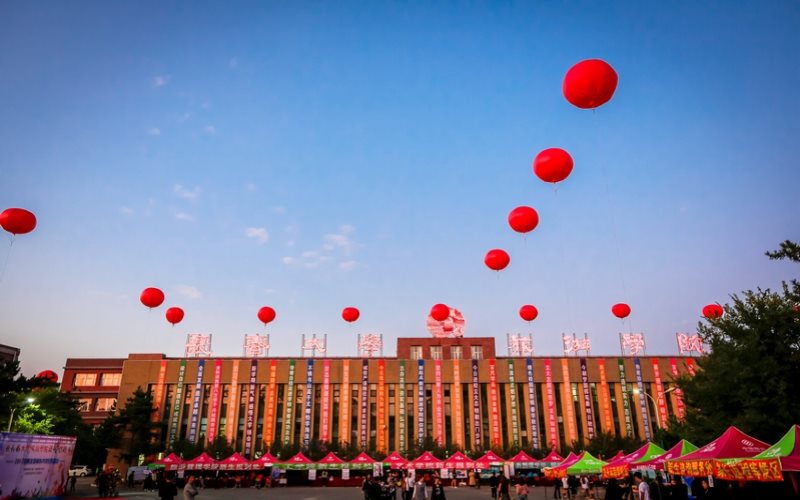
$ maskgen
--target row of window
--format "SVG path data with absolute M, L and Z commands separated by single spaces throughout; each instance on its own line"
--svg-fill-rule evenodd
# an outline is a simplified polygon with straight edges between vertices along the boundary
M 423 346 L 416 346 L 412 345 L 410 348 L 410 358 L 414 360 L 425 359 L 431 359 L 438 360 L 443 359 L 443 346 L 429 346 L 430 354 L 429 358 L 423 358 Z M 463 346 L 450 346 L 450 359 L 458 360 L 463 359 Z M 483 346 L 478 345 L 474 345 L 470 347 L 471 359 L 483 359 Z
M 119 373 L 104 373 L 100 374 L 94 373 L 75 373 L 73 384 L 78 387 L 109 386 L 119 386 L 121 381 L 122 374 L 118 372 Z
M 99 398 L 78 398 L 79 406 L 79 411 L 84 412 L 111 412 L 116 410 L 117 398 L 105 397 Z

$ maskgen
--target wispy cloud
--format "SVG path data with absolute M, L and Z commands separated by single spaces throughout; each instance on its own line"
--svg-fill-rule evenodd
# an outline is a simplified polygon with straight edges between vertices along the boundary
M 176 289 L 178 294 L 185 297 L 194 300 L 202 299 L 203 295 L 200 290 L 193 286 L 182 284 L 184 285 L 178 285 Z
M 324 242 L 323 247 L 325 250 L 332 251 L 339 249 L 347 256 L 351 255 L 356 248 L 355 244 L 349 235 L 353 233 L 355 230 L 354 226 L 348 224 L 340 226 L 338 233 L 326 234 L 324 237 Z
M 207 125 L 203 130 L 206 134 L 211 135 L 216 135 L 217 131 L 214 125 Z
M 339 269 L 345 271 L 350 271 L 356 268 L 358 264 L 356 261 L 352 260 L 347 260 L 349 261 L 344 261 L 339 263 Z
M 159 128 L 155 127 L 148 129 L 147 134 L 151 136 L 159 136 L 161 135 L 161 131 Z
M 297 265 L 309 269 L 317 268 L 329 262 L 334 261 L 336 256 L 345 257 L 338 263 L 338 268 L 343 271 L 351 271 L 360 265 L 351 256 L 360 246 L 349 236 L 356 231 L 353 225 L 342 225 L 337 232 L 324 235 L 322 246 L 318 249 L 305 250 L 297 256 L 284 257 L 283 262 L 288 265 Z M 296 241 L 294 235 L 297 231 L 295 226 L 288 226 L 285 232 L 292 236 L 286 242 L 286 246 L 290 248 L 295 246 Z
M 182 221 L 193 222 L 195 221 L 195 217 L 193 215 L 183 212 L 178 212 L 174 215 L 176 219 Z
M 282 258 L 282 262 L 287 265 L 291 265 L 295 263 L 298 260 L 293 257 L 289 256 L 286 256 Z
M 175 184 L 173 188 L 173 192 L 179 197 L 184 199 L 193 200 L 198 198 L 202 192 L 202 188 L 196 186 L 192 189 L 187 188 L 180 184 Z
M 168 84 L 171 78 L 169 75 L 160 75 L 152 78 L 151 80 L 151 84 L 153 88 L 157 88 L 162 87 Z
M 245 233 L 246 237 L 256 239 L 260 244 L 264 244 L 268 242 L 269 238 L 268 232 L 265 228 L 261 227 L 250 227 L 245 229 Z

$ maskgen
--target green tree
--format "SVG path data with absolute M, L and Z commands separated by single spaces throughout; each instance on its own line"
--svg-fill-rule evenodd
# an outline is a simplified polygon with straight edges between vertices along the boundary
M 26 402 L 22 396 L 27 394 L 41 381 L 37 379 L 29 379 L 19 374 L 20 368 L 18 361 L 12 362 L 0 363 L 0 422 L 2 430 L 6 430 L 13 410 L 15 414 L 19 411 Z
M 54 415 L 50 414 L 37 403 L 32 403 L 24 406 L 21 410 L 17 412 L 17 416 L 13 423 L 12 431 L 31 434 L 43 434 L 48 435 L 53 434 L 54 420 Z
M 233 454 L 235 451 L 224 435 L 219 435 L 205 448 L 208 455 L 217 459 L 225 458 Z
M 131 463 L 137 460 L 140 455 L 148 456 L 154 454 L 161 446 L 156 442 L 160 427 L 159 423 L 153 421 L 153 416 L 156 410 L 153 403 L 152 393 L 145 391 L 138 387 L 127 401 L 124 407 L 118 413 L 116 420 L 116 425 L 123 435 L 123 456 Z
M 686 418 L 674 431 L 697 444 L 708 442 L 732 425 L 767 442 L 774 442 L 783 435 L 790 426 L 800 420 L 800 345 L 800 283 L 796 280 L 783 283 L 780 291 L 756 289 L 731 296 L 731 303 L 724 305 L 724 316 L 700 323 L 698 329 L 711 352 L 697 361 L 700 369 L 695 377 L 682 377 L 679 381 L 686 405 Z M 800 246 L 790 241 L 782 242 L 779 250 L 766 253 L 771 259 L 787 259 L 793 262 L 800 262 Z
M 203 453 L 203 444 L 193 442 L 186 439 L 178 439 L 172 443 L 169 450 L 185 460 L 190 460 L 198 456 Z

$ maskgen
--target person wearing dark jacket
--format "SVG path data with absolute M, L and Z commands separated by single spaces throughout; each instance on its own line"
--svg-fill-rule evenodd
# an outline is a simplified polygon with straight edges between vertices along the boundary
M 433 486 L 431 492 L 431 500 L 446 500 L 445 495 L 445 490 L 443 486 L 440 478 L 436 478 Z
M 158 495 L 161 500 L 173 500 L 178 494 L 178 490 L 176 485 L 174 481 L 171 477 L 167 477 L 161 484 L 158 489 Z

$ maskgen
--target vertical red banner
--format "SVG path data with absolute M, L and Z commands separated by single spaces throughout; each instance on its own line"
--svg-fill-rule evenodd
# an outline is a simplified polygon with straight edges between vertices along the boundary
M 442 375 L 441 359 L 436 359 L 434 365 L 435 382 L 434 407 L 435 433 L 434 438 L 437 445 L 442 446 L 444 445 L 444 427 L 443 404 Z
M 659 364 L 657 359 L 653 357 L 652 361 L 654 376 L 654 380 L 657 398 L 658 410 L 662 425 L 666 426 L 668 418 L 668 415 L 666 401 L 666 395 L 664 391 L 663 384 Z
M 605 359 L 598 359 L 598 365 L 600 380 L 600 386 L 598 394 L 602 411 L 601 416 L 602 414 L 601 424 L 604 431 L 610 432 L 614 433 L 614 428 L 611 411 L 609 390 L 606 372 Z
M 683 419 L 685 415 L 685 408 L 683 400 L 682 390 L 676 386 L 675 392 L 676 402 L 676 415 L 679 420 Z M 674 358 L 670 358 L 670 365 L 671 371 L 673 378 L 677 379 L 680 376 L 677 365 L 677 360 Z
M 153 421 L 159 421 L 163 418 L 162 414 L 163 402 L 163 395 L 165 384 L 167 365 L 167 361 L 163 359 L 160 363 L 159 373 L 155 390 L 154 398 L 153 402 L 157 410 L 153 415 Z
M 267 398 L 264 419 L 264 427 L 263 438 L 267 447 L 271 446 L 275 440 L 274 431 L 274 427 L 276 411 L 277 381 L 277 360 L 270 360 L 270 368 L 267 392 Z
M 236 359 L 233 363 L 230 389 L 227 410 L 225 432 L 226 438 L 229 444 L 233 442 L 236 437 L 236 431 L 237 427 L 235 419 L 236 419 L 236 414 L 239 404 L 239 397 L 238 393 L 239 385 L 238 381 L 239 365 L 240 360 Z
M 550 358 L 544 360 L 546 402 L 547 408 L 546 418 L 549 432 L 550 445 L 557 446 L 559 442 L 559 438 L 556 413 L 555 408 L 555 399 L 552 372 L 552 367 Z
M 217 429 L 219 414 L 220 386 L 221 382 L 222 360 L 217 359 L 214 363 L 214 377 L 211 392 L 211 396 L 209 404 L 209 413 L 207 431 L 208 443 L 213 443 L 217 435 Z
M 330 438 L 329 434 L 330 424 L 330 382 L 331 360 L 326 358 L 323 362 L 323 381 L 321 391 L 321 397 L 320 440 L 324 442 L 328 442 Z
M 497 385 L 496 363 L 495 359 L 488 360 L 489 382 L 490 423 L 491 435 L 491 441 L 493 446 L 500 446 L 502 439 L 500 427 L 498 392 Z
M 453 383 L 451 389 L 451 402 L 453 414 L 452 426 L 453 432 L 453 443 L 458 447 L 463 447 L 463 419 L 462 396 L 460 376 L 460 360 L 452 359 L 453 369 Z
M 569 375 L 569 369 L 568 360 L 562 357 L 561 362 L 563 383 L 562 386 L 562 404 L 566 410 L 566 421 L 565 423 L 567 439 L 567 443 L 571 444 L 573 441 L 577 441 L 577 430 L 576 425 L 574 403 L 571 383 Z
M 339 438 L 342 442 L 350 444 L 356 444 L 351 442 L 350 427 L 350 406 L 351 404 L 350 397 L 349 362 L 346 360 L 342 360 L 342 381 L 340 395 L 340 416 L 339 423 L 340 431 Z
M 691 358 L 687 358 L 686 361 L 687 370 L 688 370 L 691 376 L 695 376 L 696 372 L 694 364 L 694 360 Z
M 378 373 L 377 400 L 377 437 L 376 441 L 377 449 L 384 453 L 389 451 L 386 446 L 386 435 L 387 431 L 386 418 L 385 382 L 385 359 L 380 359 L 378 363 Z

